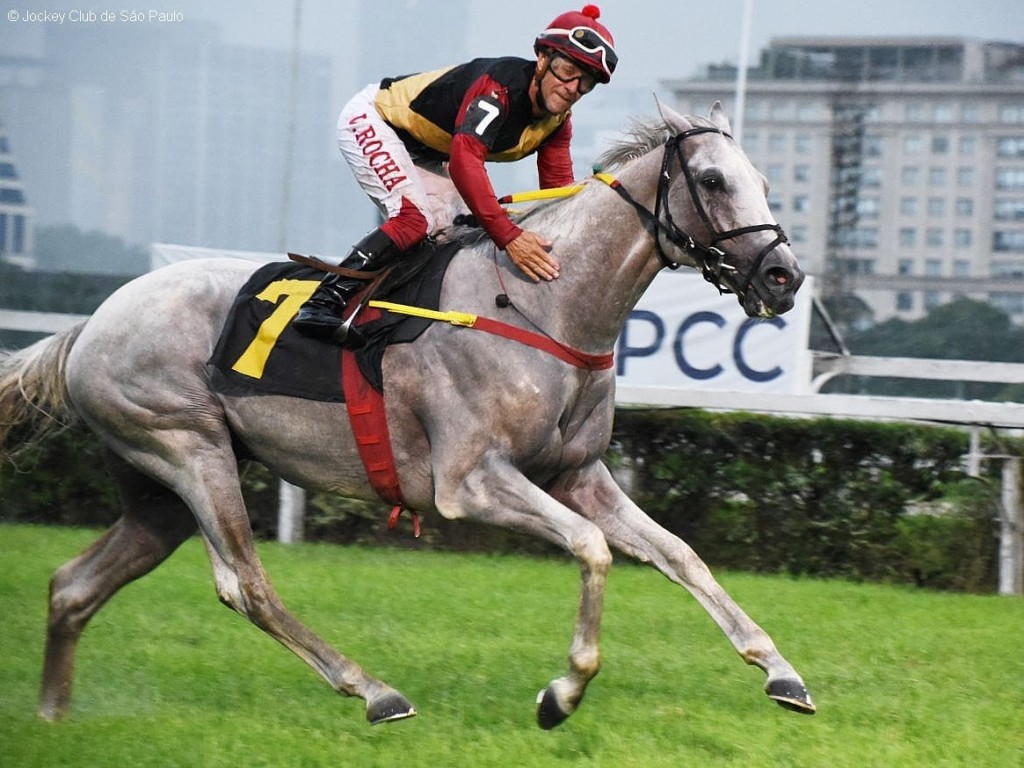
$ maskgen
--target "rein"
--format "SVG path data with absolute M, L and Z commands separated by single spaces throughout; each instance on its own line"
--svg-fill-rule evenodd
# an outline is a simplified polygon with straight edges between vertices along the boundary
M 717 133 L 728 138 L 733 138 L 722 130 L 710 127 L 696 127 L 672 137 L 666 142 L 659 179 L 654 212 L 650 211 L 629 194 L 619 181 L 608 174 L 598 173 L 594 176 L 609 186 L 626 202 L 634 208 L 648 233 L 655 239 L 658 256 L 663 265 L 670 269 L 676 269 L 681 265 L 669 257 L 665 250 L 662 237 L 695 258 L 705 280 L 714 285 L 720 294 L 735 293 L 742 297 L 750 290 L 753 278 L 758 272 L 765 257 L 779 245 L 790 242 L 779 224 L 761 224 L 718 232 L 701 202 L 693 176 L 686 164 L 683 144 L 687 138 L 706 133 Z M 678 227 L 674 221 L 668 203 L 671 177 L 670 173 L 673 157 L 678 157 L 679 164 L 686 180 L 692 201 L 706 229 L 713 236 L 709 245 L 702 243 Z M 729 261 L 736 261 L 733 254 L 716 246 L 721 241 L 765 230 L 775 231 L 776 238 L 758 253 L 741 288 L 730 277 L 737 269 Z

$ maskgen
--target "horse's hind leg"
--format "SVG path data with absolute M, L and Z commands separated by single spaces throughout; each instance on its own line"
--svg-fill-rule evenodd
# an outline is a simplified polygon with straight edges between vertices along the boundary
M 84 552 L 58 569 L 51 579 L 44 665 L 38 714 L 51 722 L 61 717 L 69 708 L 74 668 L 74 657 L 78 639 L 91 617 L 125 584 L 146 574 L 162 562 L 186 539 L 196 531 L 195 520 L 185 504 L 170 491 L 132 469 L 118 459 L 109 456 L 109 465 L 117 486 L 124 514 L 105 534 Z
M 236 466 L 230 453 L 214 448 L 204 453 L 202 448 L 190 453 L 189 477 L 179 477 L 179 489 L 193 510 L 205 539 L 213 570 L 218 596 L 223 603 L 242 615 L 305 661 L 341 694 L 361 697 L 366 703 L 366 717 L 373 724 L 415 716 L 416 710 L 404 696 L 389 686 L 365 673 L 357 664 L 336 651 L 311 631 L 286 609 L 270 582 L 255 551 L 251 528 L 240 490 Z

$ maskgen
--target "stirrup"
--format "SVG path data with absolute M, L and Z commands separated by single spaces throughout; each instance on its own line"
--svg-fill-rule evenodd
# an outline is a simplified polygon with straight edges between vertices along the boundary
M 354 321 L 363 308 L 365 302 L 361 301 L 354 308 L 347 319 L 336 329 L 332 336 L 333 340 L 342 346 L 349 349 L 358 349 L 365 346 L 366 340 L 354 325 Z

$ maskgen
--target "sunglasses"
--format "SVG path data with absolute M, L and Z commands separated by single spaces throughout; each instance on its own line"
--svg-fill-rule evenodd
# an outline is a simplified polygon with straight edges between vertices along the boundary
M 595 75 L 582 69 L 573 61 L 556 52 L 552 52 L 549 60 L 548 71 L 558 80 L 565 83 L 577 82 L 577 89 L 580 94 L 587 94 L 595 88 L 598 82 Z

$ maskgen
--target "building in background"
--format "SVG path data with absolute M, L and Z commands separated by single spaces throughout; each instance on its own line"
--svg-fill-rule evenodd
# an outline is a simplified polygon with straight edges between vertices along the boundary
M 805 265 L 825 291 L 837 295 L 854 294 L 865 303 L 874 322 L 894 317 L 915 320 L 934 306 L 964 295 L 994 303 L 1019 323 L 1024 323 L 1024 45 L 954 38 L 795 38 L 774 38 L 748 76 L 743 134 L 744 149 L 770 182 L 770 202 Z M 712 101 L 720 98 L 729 113 L 734 112 L 736 67 L 712 66 L 702 78 L 664 82 L 681 110 L 703 115 Z
M 141 245 L 159 241 L 242 250 L 278 251 L 281 242 L 288 248 L 320 251 L 349 239 L 337 233 L 330 198 L 337 157 L 333 146 L 332 61 L 324 56 L 300 55 L 298 69 L 291 198 L 285 223 L 283 194 L 290 126 L 291 53 L 221 44 L 218 27 L 196 21 L 151 30 L 124 25 L 50 25 L 45 28 L 44 50 L 40 57 L 0 58 L 0 106 L 11 140 L 20 149 L 39 224 L 73 224 L 85 231 L 98 230 Z
M 352 29 L 339 29 L 338 48 L 357 50 L 348 80 L 336 89 L 332 56 L 299 54 L 296 97 L 291 100 L 291 51 L 224 44 L 218 25 L 189 19 L 166 25 L 103 24 L 45 25 L 33 30 L 40 38 L 10 55 L 0 54 L 0 115 L 20 156 L 24 182 L 31 190 L 38 225 L 72 224 L 84 231 L 100 231 L 139 245 L 162 242 L 239 250 L 276 252 L 283 249 L 341 255 L 375 223 L 376 210 L 359 188 L 338 153 L 334 134 L 340 94 L 354 94 L 366 81 L 463 60 L 464 38 L 457 33 L 431 42 L 431 60 L 421 59 L 423 30 L 436 24 L 440 13 L 453 31 L 461 28 L 468 6 L 464 0 L 437 7 L 394 0 L 361 3 Z M 290 174 L 288 143 L 294 125 Z M 288 174 L 291 180 L 287 202 L 283 193 Z M 296 112 L 293 124 L 288 113 L 294 102 Z
M 23 182 L 4 125 L 0 121 L 0 261 L 28 268 L 34 267 L 33 246 L 33 211 L 28 202 Z
M 7 259 L 16 241 L 31 253 L 31 227 L 16 237 L 16 227 L 72 224 L 145 246 L 154 241 L 252 251 L 296 250 L 340 255 L 375 223 L 375 212 L 338 155 L 334 132 L 343 99 L 374 78 L 463 61 L 467 49 L 462 35 L 444 36 L 425 58 L 408 44 L 436 21 L 437 10 L 396 0 L 360 4 L 352 29 L 339 29 L 339 46 L 354 63 L 339 75 L 329 56 L 299 55 L 294 124 L 290 123 L 291 53 L 223 44 L 218 26 L 191 20 L 151 29 L 124 25 L 41 26 L 38 50 L 0 53 L 0 118 L 19 161 L 4 172 L 4 246 Z M 1024 323 L 1024 45 L 954 38 L 776 38 L 748 74 L 743 146 L 771 183 L 770 203 L 821 290 L 834 296 L 856 296 L 867 309 L 864 322 L 920 317 L 931 307 L 962 294 L 989 301 Z M 573 110 L 575 175 L 585 177 L 601 151 L 626 128 L 630 116 L 656 113 L 650 93 L 611 86 L 589 95 Z M 734 112 L 736 67 L 711 66 L 703 78 L 663 81 L 661 89 L 682 112 L 704 114 L 715 99 Z M 492 164 L 492 179 L 499 195 L 536 187 L 535 162 Z M 469 5 L 463 0 L 446 6 L 447 27 L 457 30 Z M 284 191 L 291 124 L 294 130 L 287 218 Z

